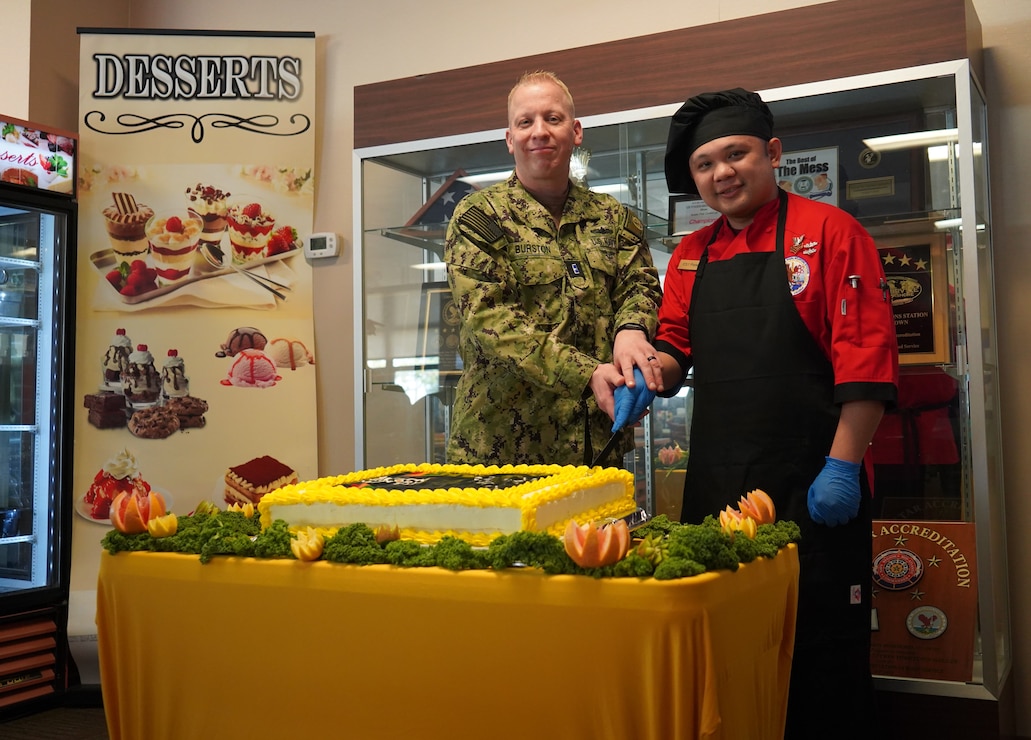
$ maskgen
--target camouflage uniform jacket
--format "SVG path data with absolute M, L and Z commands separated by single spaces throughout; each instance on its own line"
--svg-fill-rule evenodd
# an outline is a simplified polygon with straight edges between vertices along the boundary
M 660 286 L 639 218 L 612 198 L 572 184 L 558 229 L 551 215 L 525 190 L 513 173 L 507 181 L 473 193 L 460 202 L 448 227 L 444 256 L 451 290 L 462 317 L 460 347 L 464 370 L 456 391 L 446 460 L 453 464 L 585 464 L 585 411 L 589 413 L 591 442 L 595 456 L 609 439 L 612 422 L 597 406 L 588 385 L 596 365 L 611 361 L 615 327 L 627 323 L 641 323 L 653 337 L 661 298 Z M 633 449 L 633 431 L 627 428 L 619 454 Z M 620 460 L 613 454 L 603 464 L 616 465 Z

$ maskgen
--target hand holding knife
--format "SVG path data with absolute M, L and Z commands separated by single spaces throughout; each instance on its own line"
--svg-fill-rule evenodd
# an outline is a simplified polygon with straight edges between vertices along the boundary
M 614 392 L 615 403 L 612 435 L 601 451 L 594 459 L 591 466 L 595 467 L 611 453 L 621 437 L 621 430 L 629 423 L 636 423 L 644 414 L 654 399 L 656 394 L 653 390 L 649 389 L 640 368 L 634 367 L 634 374 L 635 383 L 633 387 L 625 385 L 617 387 Z

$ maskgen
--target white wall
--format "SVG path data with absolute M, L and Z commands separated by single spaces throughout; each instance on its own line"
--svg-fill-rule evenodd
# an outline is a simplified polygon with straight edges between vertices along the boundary
M 622 0 L 556 3 L 551 0 L 525 0 L 485 11 L 469 2 L 433 3 L 400 0 L 354 3 L 325 0 L 250 0 L 246 4 L 197 0 L 80 0 L 74 5 L 56 0 L 33 0 L 33 5 L 80 16 L 64 22 L 59 39 L 49 30 L 54 48 L 77 49 L 73 23 L 80 26 L 122 25 L 140 28 L 164 28 L 316 31 L 320 74 L 318 191 L 315 230 L 352 234 L 352 194 L 353 86 L 513 58 L 814 4 L 800 0 L 716 0 L 706 3 L 686 3 L 681 0 L 647 0 L 631 5 Z M 1031 735 L 1031 592 L 1022 577 L 1031 563 L 1031 494 L 1031 389 L 1020 377 L 1031 360 L 1031 293 L 1026 282 L 1031 273 L 1031 160 L 1031 62 L 1031 1 L 973 0 L 983 28 L 987 73 L 984 82 L 989 104 L 997 305 L 1004 412 L 1005 464 L 1018 723 L 1018 734 Z M 320 413 L 320 467 L 323 475 L 354 469 L 353 341 L 349 318 L 353 305 L 351 248 L 339 260 L 316 264 L 315 275 Z M 74 109 L 52 100 L 38 108 L 54 113 L 52 124 L 75 129 Z M 761 63 L 763 39 L 756 39 L 757 63 Z M 34 71 L 41 51 L 34 48 Z
M 16 70 L 22 67 L 30 52 L 31 0 L 2 0 L 4 20 L 4 43 L 0 45 L 0 69 Z M 22 119 L 29 119 L 29 92 L 30 88 L 28 75 L 12 74 L 0 75 L 0 114 Z

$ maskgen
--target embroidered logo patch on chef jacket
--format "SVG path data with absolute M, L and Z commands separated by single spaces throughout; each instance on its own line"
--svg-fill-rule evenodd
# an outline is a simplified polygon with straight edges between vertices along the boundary
M 789 287 L 792 296 L 797 296 L 805 290 L 809 283 L 811 272 L 809 264 L 802 257 L 791 256 L 785 259 Z

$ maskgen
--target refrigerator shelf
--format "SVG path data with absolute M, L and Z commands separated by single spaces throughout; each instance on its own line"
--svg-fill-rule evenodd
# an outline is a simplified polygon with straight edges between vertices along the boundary
M 24 543 L 32 543 L 36 541 L 36 537 L 33 535 L 17 535 L 19 536 L 5 537 L 0 537 L 0 545 L 8 545 Z

